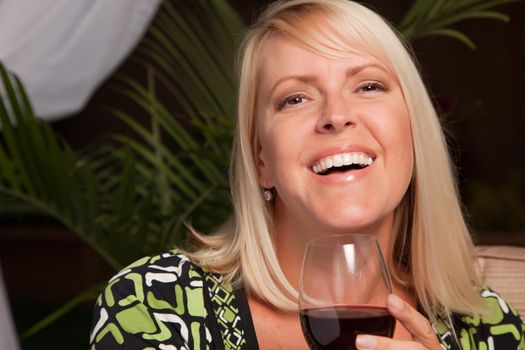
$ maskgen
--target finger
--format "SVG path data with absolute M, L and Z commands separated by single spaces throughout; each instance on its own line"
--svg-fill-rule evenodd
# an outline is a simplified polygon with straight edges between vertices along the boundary
M 419 343 L 414 342 L 410 341 L 406 341 L 394 340 L 390 338 L 377 336 L 365 335 L 358 335 L 356 339 L 356 348 L 359 350 L 422 350 L 426 348 Z
M 395 295 L 391 294 L 388 298 L 388 307 L 389 311 L 396 319 L 400 321 L 407 330 L 411 333 L 413 340 L 420 343 L 428 349 L 441 349 L 441 348 L 436 335 L 429 322 L 424 316 L 411 306 Z

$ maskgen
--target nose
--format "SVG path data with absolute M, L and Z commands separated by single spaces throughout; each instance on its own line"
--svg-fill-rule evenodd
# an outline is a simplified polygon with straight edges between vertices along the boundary
M 354 116 L 348 103 L 346 103 L 342 97 L 333 97 L 335 98 L 327 99 L 321 115 L 317 122 L 316 128 L 319 133 L 338 133 L 349 128 L 355 127 L 356 123 L 355 116 Z

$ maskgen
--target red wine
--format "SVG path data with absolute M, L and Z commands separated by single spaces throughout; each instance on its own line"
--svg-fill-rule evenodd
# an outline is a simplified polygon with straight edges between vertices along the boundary
M 386 308 L 370 306 L 335 306 L 333 307 L 327 307 L 307 309 L 301 311 L 301 325 L 307 341 L 311 349 L 316 350 L 356 350 L 355 342 L 357 334 L 367 334 L 391 337 L 393 336 L 395 325 L 395 318 L 390 314 Z

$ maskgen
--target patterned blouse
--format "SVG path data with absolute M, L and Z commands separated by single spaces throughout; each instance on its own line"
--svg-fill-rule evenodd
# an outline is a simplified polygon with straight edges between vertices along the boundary
M 215 349 L 234 350 L 259 349 L 245 293 L 242 289 L 235 290 L 218 275 L 205 271 L 175 250 L 169 253 L 140 259 L 123 270 L 111 279 L 97 301 L 90 339 L 91 350 L 130 349 L 165 350 Z M 512 349 L 525 350 L 525 327 L 516 311 L 497 294 L 488 289 L 482 289 L 482 295 L 493 312 L 483 317 L 468 317 L 457 314 L 452 314 L 452 322 L 460 344 L 454 341 L 452 329 L 447 321 L 439 320 L 432 325 L 444 349 L 508 350 Z

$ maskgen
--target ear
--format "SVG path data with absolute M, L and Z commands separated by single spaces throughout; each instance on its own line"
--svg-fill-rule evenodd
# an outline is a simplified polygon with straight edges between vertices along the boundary
M 268 166 L 268 159 L 267 155 L 259 142 L 258 141 L 257 147 L 258 151 L 257 152 L 257 160 L 256 158 L 257 163 L 258 181 L 260 186 L 264 188 L 270 188 L 274 186 L 270 174 L 270 170 Z

